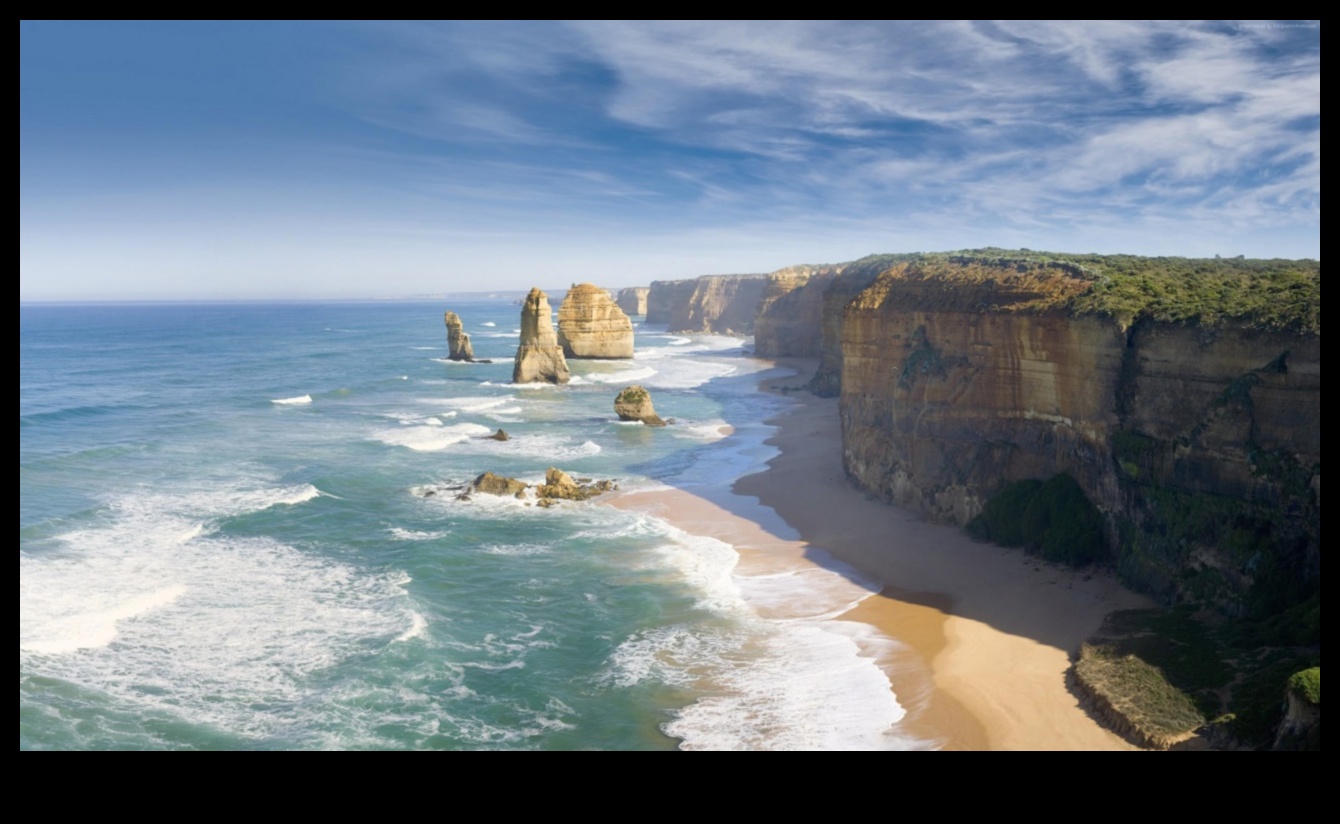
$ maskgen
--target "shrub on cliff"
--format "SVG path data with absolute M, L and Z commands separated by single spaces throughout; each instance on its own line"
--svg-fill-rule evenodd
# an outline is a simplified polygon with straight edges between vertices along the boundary
M 968 524 L 967 531 L 975 537 L 1006 546 L 1020 546 L 1049 560 L 1067 563 L 1072 566 L 1083 566 L 1105 558 L 1108 554 L 1101 515 L 1085 495 L 1073 477 L 1061 472 L 1045 482 L 1026 480 L 1010 484 L 989 500 L 981 513 Z

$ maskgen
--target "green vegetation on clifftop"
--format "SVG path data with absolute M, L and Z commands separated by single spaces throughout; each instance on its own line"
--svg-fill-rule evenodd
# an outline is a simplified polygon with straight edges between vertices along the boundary
M 895 267 L 904 265 L 917 279 L 1004 286 L 1004 291 L 1021 288 L 1036 293 L 1032 302 L 1008 308 L 1041 311 L 1061 310 L 1112 317 L 1125 326 L 1144 318 L 1162 322 L 1216 325 L 1231 321 L 1250 327 L 1302 332 L 1320 332 L 1320 261 L 1310 260 L 1154 257 L 1062 253 L 987 248 L 952 252 L 870 256 L 845 265 L 850 268 Z

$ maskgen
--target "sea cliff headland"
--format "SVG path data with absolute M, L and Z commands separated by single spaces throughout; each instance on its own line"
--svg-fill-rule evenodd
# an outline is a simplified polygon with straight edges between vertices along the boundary
M 946 574 L 944 558 L 907 548 L 874 530 L 855 540 L 839 499 L 854 488 L 936 523 L 968 528 L 976 538 L 1028 550 L 1007 556 L 1050 580 L 1070 568 L 1107 572 L 1129 590 L 1176 609 L 1172 614 L 1148 609 L 1103 624 L 1103 614 L 1131 605 L 1117 596 L 1088 612 L 1049 615 L 1016 634 L 1004 612 L 984 622 L 993 631 L 1030 638 L 1067 658 L 1102 630 L 1084 654 L 1144 656 L 1208 723 L 1199 740 L 1235 747 L 1268 746 L 1279 718 L 1288 674 L 1319 664 L 1320 500 L 1320 265 L 1315 261 L 1149 258 L 987 249 L 951 253 L 878 255 L 843 264 L 794 266 L 773 273 L 735 301 L 755 300 L 755 353 L 765 357 L 818 356 L 818 364 L 804 384 L 818 397 L 835 398 L 827 423 L 816 410 L 806 439 L 778 434 L 783 453 L 773 466 L 801 466 L 791 453 L 827 439 L 840 469 L 790 495 L 753 475 L 738 485 L 772 506 L 808 540 L 879 575 L 893 591 L 928 591 L 947 596 L 955 615 L 977 596 L 966 594 L 993 581 L 1002 593 L 1015 591 L 1008 574 L 968 564 Z M 730 301 L 703 301 L 704 294 L 721 294 L 718 279 L 653 284 L 648 318 L 691 330 L 709 329 Z M 1187 739 L 1193 729 L 1130 731 L 1128 721 L 1094 710 L 1131 741 L 1165 747 Z M 982 671 L 962 681 L 956 700 L 982 714 L 1009 712 L 1004 696 L 969 698 Z M 1113 704 L 1089 679 L 1075 687 L 1095 707 Z M 998 729 L 991 746 L 1046 746 L 1041 740 L 1024 745 Z M 816 507 L 814 488 L 838 488 L 837 499 Z M 1015 611 L 1049 598 L 1018 590 Z M 1183 661 L 1185 649 L 1215 663 L 1208 669 Z M 1073 593 L 1073 577 L 1052 585 Z M 1142 640 L 1162 635 L 1172 640 L 1161 646 Z

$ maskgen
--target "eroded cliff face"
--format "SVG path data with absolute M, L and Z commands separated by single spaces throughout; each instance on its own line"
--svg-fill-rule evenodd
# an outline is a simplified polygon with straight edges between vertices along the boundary
M 1142 320 L 1127 328 L 1111 317 L 1073 311 L 1074 299 L 1092 288 L 1097 279 L 1079 267 L 1051 264 L 925 266 L 903 262 L 848 299 L 841 275 L 830 284 L 823 319 L 840 300 L 841 411 L 845 467 L 859 486 L 939 520 L 964 525 L 1008 482 L 1070 473 L 1107 519 L 1108 537 L 1124 580 L 1165 600 L 1208 599 L 1232 611 L 1264 597 L 1296 604 L 1319 579 L 1320 405 L 1319 333 L 1262 329 L 1229 321 L 1203 325 Z
M 620 309 L 630 316 L 642 316 L 647 314 L 647 304 L 650 287 L 626 287 L 617 293 L 616 302 Z
M 607 291 L 591 284 L 586 283 L 573 286 L 566 295 L 558 311 L 557 341 L 566 357 L 581 359 L 632 359 L 634 352 L 634 336 L 630 319 L 613 301 Z
M 835 273 L 830 281 L 822 287 L 822 296 L 819 309 L 818 352 L 820 363 L 808 386 L 813 393 L 822 397 L 837 397 L 840 392 L 842 368 L 842 347 L 841 338 L 846 306 L 874 282 L 877 276 L 896 264 L 918 257 L 914 255 L 885 254 L 868 256 L 852 262 L 834 266 Z
M 656 324 L 666 324 L 670 332 L 704 333 L 730 335 L 748 335 L 753 333 L 758 305 L 767 281 L 765 275 L 707 275 L 692 280 L 672 281 L 653 281 L 648 297 L 646 322 Z
M 570 374 L 562 349 L 558 344 L 552 320 L 552 311 L 546 295 L 537 288 L 533 288 L 524 301 L 520 315 L 521 326 L 520 341 L 514 362 L 513 383 L 544 382 L 562 384 L 569 383 Z
M 789 267 L 769 274 L 758 307 L 754 328 L 755 354 L 765 357 L 818 357 L 822 350 L 822 319 L 824 295 L 835 277 L 841 272 L 842 266 L 802 266 Z
M 904 264 L 883 275 L 846 307 L 841 333 L 842 349 L 841 404 L 847 472 L 862 486 L 941 521 L 964 524 L 1005 481 L 1051 476 L 1060 464 L 1090 478 L 1101 474 L 1103 443 L 1118 419 L 1111 405 L 1122 364 L 1125 335 L 1115 323 L 1096 319 L 1076 323 L 1062 312 L 1025 310 L 1040 288 L 1074 293 L 1087 285 L 1059 273 L 1046 272 L 1005 284 L 952 282 Z

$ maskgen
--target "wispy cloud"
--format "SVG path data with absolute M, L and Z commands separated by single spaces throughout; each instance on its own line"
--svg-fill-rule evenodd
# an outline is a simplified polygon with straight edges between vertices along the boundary
M 37 119 L 26 68 L 22 102 L 21 210 L 31 225 L 61 213 L 52 192 L 92 191 L 85 204 L 112 202 L 135 170 L 134 189 L 178 197 L 182 180 L 212 192 L 210 173 L 257 179 L 255 209 L 281 217 L 297 203 L 314 202 L 344 225 L 385 227 L 398 221 L 417 237 L 478 237 L 481 259 L 500 233 L 567 232 L 576 249 L 609 243 L 668 260 L 689 238 L 717 250 L 733 235 L 740 251 L 816 249 L 852 242 L 850 257 L 879 250 L 1016 242 L 1037 248 L 1073 248 L 1071 240 L 1165 253 L 1183 243 L 1189 255 L 1244 240 L 1275 255 L 1319 254 L 1320 166 L 1320 24 L 1137 22 L 929 22 L 906 23 L 694 22 L 350 24 L 321 28 L 323 63 L 299 73 L 311 96 L 281 134 L 264 130 L 282 106 L 220 123 L 221 134 L 250 123 L 251 166 L 227 154 L 231 145 L 176 133 L 171 119 L 142 117 L 160 131 L 83 127 L 52 134 L 73 104 Z M 87 111 L 161 114 L 172 106 L 131 96 L 108 103 L 100 87 Z M 139 155 L 94 144 L 89 134 L 130 135 L 116 146 L 142 144 Z M 211 111 L 208 87 L 183 88 L 198 113 Z M 276 69 L 309 53 L 285 41 Z M 61 156 L 49 146 L 86 146 L 80 157 Z M 229 90 L 228 106 L 249 99 L 244 90 Z M 793 262 L 774 258 L 744 269 Z

